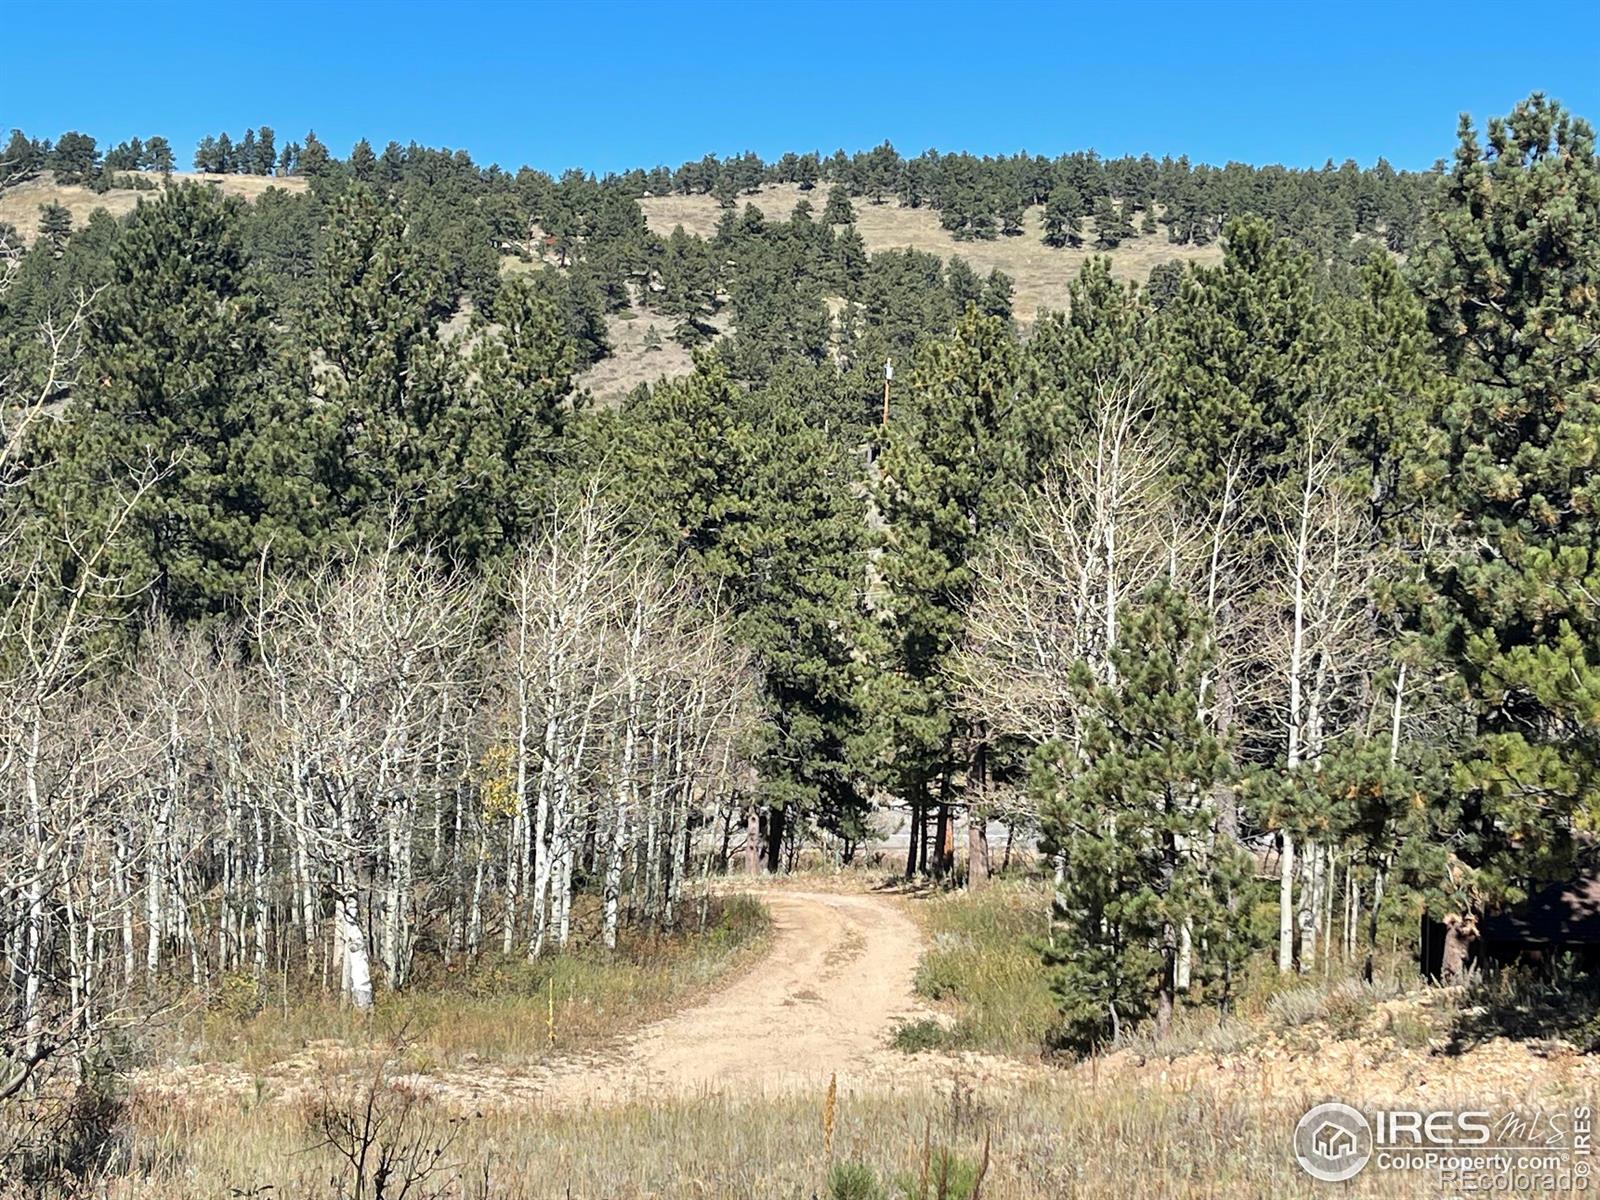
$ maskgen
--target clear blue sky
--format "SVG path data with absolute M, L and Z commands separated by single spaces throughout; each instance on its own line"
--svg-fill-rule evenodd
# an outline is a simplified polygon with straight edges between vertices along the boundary
M 340 155 L 360 136 L 467 148 L 478 161 L 609 170 L 753 149 L 768 158 L 788 149 L 863 149 L 889 138 L 905 154 L 939 150 L 1188 154 L 1194 161 L 1319 165 L 1328 157 L 1421 168 L 1452 150 L 1457 113 L 1498 114 L 1539 88 L 1600 122 L 1600 5 L 1157 3 L 1071 5 L 915 3 L 603 3 L 416 2 L 136 3 L 12 0 L 0 21 L 11 48 L 0 68 L 0 124 L 50 138 L 75 127 L 109 144 L 134 135 L 166 134 L 185 163 L 200 134 L 270 124 L 283 142 L 312 128 Z

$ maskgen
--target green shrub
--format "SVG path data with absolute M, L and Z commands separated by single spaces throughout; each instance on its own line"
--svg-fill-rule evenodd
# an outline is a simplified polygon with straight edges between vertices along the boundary
M 250 972 L 234 970 L 223 977 L 211 1001 L 211 1006 L 215 1011 L 241 1021 L 248 1020 L 262 1010 L 265 1000 L 261 981 Z
M 900 1024 L 895 1031 L 892 1041 L 895 1048 L 907 1053 L 914 1053 L 945 1048 L 950 1042 L 947 1030 L 938 1022 L 931 1019 L 917 1019 Z
M 834 1164 L 830 1170 L 827 1182 L 827 1195 L 830 1200 L 881 1200 L 883 1193 L 874 1171 L 867 1165 L 856 1162 L 839 1162 Z
M 902 1200 L 969 1200 L 978 1181 L 979 1166 L 975 1163 L 942 1148 L 934 1151 L 928 1164 L 928 1174 L 925 1188 L 922 1176 L 903 1173 L 896 1176 L 896 1189 Z

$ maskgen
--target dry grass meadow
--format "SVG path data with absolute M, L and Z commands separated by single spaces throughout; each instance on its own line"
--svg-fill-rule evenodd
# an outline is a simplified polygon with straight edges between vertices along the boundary
M 65 207 L 72 216 L 74 228 L 81 228 L 95 210 L 102 210 L 119 219 L 133 210 L 142 198 L 154 198 L 158 193 L 152 189 L 112 188 L 100 194 L 85 186 L 60 184 L 47 171 L 39 177 L 0 192 L 0 222 L 15 226 L 24 242 L 30 244 L 37 235 L 41 207 L 54 203 Z M 174 171 L 172 180 L 201 182 L 216 187 L 224 194 L 254 200 L 273 186 L 292 193 L 307 188 L 307 180 L 299 177 L 273 177 L 229 174 L 222 175 Z M 159 184 L 159 175 L 140 173 L 150 182 Z
M 693 371 L 693 354 L 674 339 L 676 320 L 636 307 L 607 317 L 607 334 L 612 353 L 579 375 L 576 382 L 600 403 L 616 403 L 641 384 L 653 384 L 662 379 L 686 375 Z M 727 321 L 717 320 L 714 324 L 726 330 Z M 654 346 L 650 336 L 655 333 Z
M 959 255 L 982 273 L 998 268 L 1015 282 L 1015 316 L 1021 321 L 1030 323 L 1041 309 L 1065 309 L 1068 285 L 1088 258 L 1098 253 L 1091 247 L 1093 220 L 1086 221 L 1087 238 L 1083 247 L 1054 249 L 1043 244 L 1042 208 L 1027 209 L 1022 234 L 985 241 L 958 242 L 940 226 L 938 213 L 928 208 L 903 208 L 894 200 L 877 206 L 859 197 L 853 200 L 857 227 L 870 253 L 905 247 L 935 254 L 945 259 Z M 1219 263 L 1223 251 L 1216 243 L 1203 247 L 1172 245 L 1164 232 L 1134 237 L 1111 251 L 1097 252 L 1110 258 L 1117 277 L 1142 283 L 1156 265 L 1166 261 Z M 710 195 L 646 197 L 640 202 L 652 231 L 665 236 L 681 223 L 687 232 L 711 236 L 722 213 L 716 199 Z M 804 194 L 797 185 L 774 185 L 739 199 L 740 205 L 755 204 L 771 219 L 786 220 L 802 196 L 820 212 L 827 199 L 824 186 Z

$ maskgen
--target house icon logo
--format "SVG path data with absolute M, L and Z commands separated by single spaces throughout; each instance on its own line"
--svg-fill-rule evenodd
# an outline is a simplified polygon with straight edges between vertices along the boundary
M 1314 1106 L 1301 1117 L 1294 1131 L 1293 1146 L 1297 1163 L 1313 1178 L 1326 1182 L 1341 1182 L 1352 1178 L 1364 1168 L 1371 1157 L 1373 1149 L 1372 1130 L 1365 1116 L 1353 1107 L 1336 1102 Z

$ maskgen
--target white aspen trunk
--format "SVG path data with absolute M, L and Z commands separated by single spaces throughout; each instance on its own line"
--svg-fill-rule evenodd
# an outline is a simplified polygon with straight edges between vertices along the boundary
M 651 733 L 650 756 L 651 767 L 649 788 L 646 794 L 646 835 L 643 846 L 644 876 L 643 884 L 644 896 L 643 909 L 647 920 L 656 920 L 659 915 L 661 864 L 660 860 L 661 808 L 663 801 L 663 775 L 661 759 L 660 720 L 661 698 L 659 694 Z
M 1392 766 L 1397 760 L 1401 738 L 1404 694 L 1406 681 L 1407 666 L 1403 661 L 1399 666 L 1394 687 L 1394 695 L 1391 719 L 1389 754 L 1389 761 Z
M 255 845 L 254 861 L 252 867 L 252 900 L 254 929 L 253 968 L 255 976 L 259 979 L 265 975 L 267 959 L 268 921 L 267 878 L 267 837 L 260 804 L 255 802 L 252 807 Z
M 523 877 L 528 861 L 529 806 L 527 761 L 530 715 L 526 679 L 519 666 L 518 673 L 518 723 L 515 749 L 514 810 L 513 826 L 507 842 L 504 904 L 505 914 L 502 936 L 502 953 L 508 957 L 514 948 Z
M 573 839 L 573 823 L 569 815 L 567 834 L 560 850 L 557 873 L 558 881 L 558 908 L 556 916 L 556 934 L 558 948 L 565 950 L 570 943 L 572 896 L 576 849 Z
M 189 951 L 191 983 L 197 990 L 203 986 L 205 978 L 200 951 L 200 938 L 190 910 L 186 882 L 187 873 L 180 866 L 177 876 L 177 887 L 173 910 L 180 923 L 180 934 L 182 942 Z
M 1308 973 L 1316 963 L 1318 940 L 1318 919 L 1320 915 L 1321 899 L 1323 846 L 1317 842 L 1308 842 L 1302 862 L 1299 920 L 1301 939 L 1299 969 L 1302 974 Z
M 483 902 L 485 890 L 485 872 L 489 854 L 483 820 L 481 815 L 477 823 L 477 832 L 474 877 L 467 919 L 467 951 L 470 956 L 475 957 L 480 953 L 483 929 Z
M 548 695 L 542 757 L 537 788 L 534 841 L 535 865 L 532 904 L 532 932 L 528 947 L 528 958 L 537 958 L 542 952 L 549 919 L 549 898 L 554 852 L 550 813 L 560 733 L 555 707 L 559 701 L 558 693 L 553 690 Z
M 167 886 L 165 861 L 169 807 L 170 801 L 164 796 L 157 808 L 151 839 L 147 854 L 146 901 L 146 976 L 153 983 L 159 970 L 164 918 L 163 906 L 164 892 Z
M 318 941 L 316 899 L 312 879 L 310 848 L 308 844 L 309 832 L 310 785 L 307 775 L 303 751 L 303 730 L 297 721 L 291 725 L 291 763 L 294 794 L 295 818 L 293 830 L 293 886 L 291 907 L 295 913 L 301 930 L 308 968 L 313 966 L 313 959 Z M 288 697 L 283 697 L 279 702 L 286 707 Z
M 370 1011 L 373 1006 L 373 992 L 365 932 L 360 919 L 358 896 L 351 882 L 353 875 L 347 868 L 343 876 L 336 906 L 345 965 L 343 974 L 345 980 L 347 997 L 352 1006 L 361 1011 Z
M 63 916 L 67 934 L 68 994 L 73 1026 L 80 1027 L 84 1014 L 83 970 L 82 947 L 79 929 L 78 908 L 75 902 L 72 880 L 74 875 L 74 865 L 69 855 L 64 855 L 61 865 L 64 883 L 64 907 Z
M 1288 828 L 1279 831 L 1280 843 L 1280 880 L 1278 970 L 1286 974 L 1294 970 L 1294 909 L 1293 904 L 1295 861 L 1295 849 L 1293 837 Z
M 86 1037 L 91 1033 L 97 1011 L 98 959 L 98 920 L 103 910 L 101 906 L 101 893 L 105 883 L 97 864 L 88 870 L 89 889 L 87 910 L 84 925 L 85 945 L 81 978 L 83 1001 L 80 1013 L 80 1026 Z
M 1346 869 L 1346 907 L 1344 941 L 1344 958 L 1348 961 L 1353 959 L 1356 951 L 1359 914 L 1361 910 L 1360 891 L 1360 881 L 1357 872 L 1353 856 Z
M 228 786 L 223 787 L 224 826 L 221 881 L 219 901 L 219 919 L 217 923 L 217 960 L 220 971 L 226 972 L 231 969 L 233 958 L 235 926 L 234 918 L 238 873 L 237 839 L 238 835 L 236 806 Z
M 30 709 L 22 785 L 27 796 L 27 837 L 32 853 L 27 860 L 33 868 L 26 892 L 26 954 L 22 984 L 22 1044 L 29 1062 L 39 1054 L 46 1028 L 38 1001 L 45 971 L 45 873 L 50 865 L 45 852 L 45 808 L 38 781 L 38 760 L 42 738 L 43 715 L 36 702 Z
M 1307 476 L 1302 491 L 1297 535 L 1293 549 L 1292 584 L 1292 632 L 1287 674 L 1289 698 L 1286 731 L 1286 768 L 1292 774 L 1300 765 L 1302 756 L 1303 704 L 1303 678 L 1306 636 L 1306 605 L 1305 584 L 1307 565 L 1312 479 L 1308 448 Z M 1279 833 L 1283 849 L 1280 888 L 1279 968 L 1282 973 L 1292 970 L 1294 965 L 1294 926 L 1295 922 L 1293 877 L 1294 863 L 1292 836 L 1286 828 Z
M 557 946 L 564 950 L 570 942 L 573 881 L 577 848 L 578 815 L 573 802 L 573 791 L 578 770 L 583 762 L 596 711 L 602 699 L 598 684 L 593 684 L 567 768 L 557 779 L 556 810 L 559 820 L 556 835 L 559 843 L 556 868 Z
M 137 957 L 134 927 L 134 901 L 132 889 L 130 855 L 126 834 L 120 827 L 115 836 L 114 847 L 116 867 L 115 882 L 121 916 L 123 959 L 123 982 L 125 986 L 131 985 L 135 973 Z
M 632 786 L 636 748 L 636 697 L 630 693 L 629 710 L 624 738 L 620 781 L 616 789 L 614 820 L 609 846 L 604 886 L 603 942 L 607 949 L 616 949 L 620 909 L 620 892 L 629 814 L 629 794 Z

